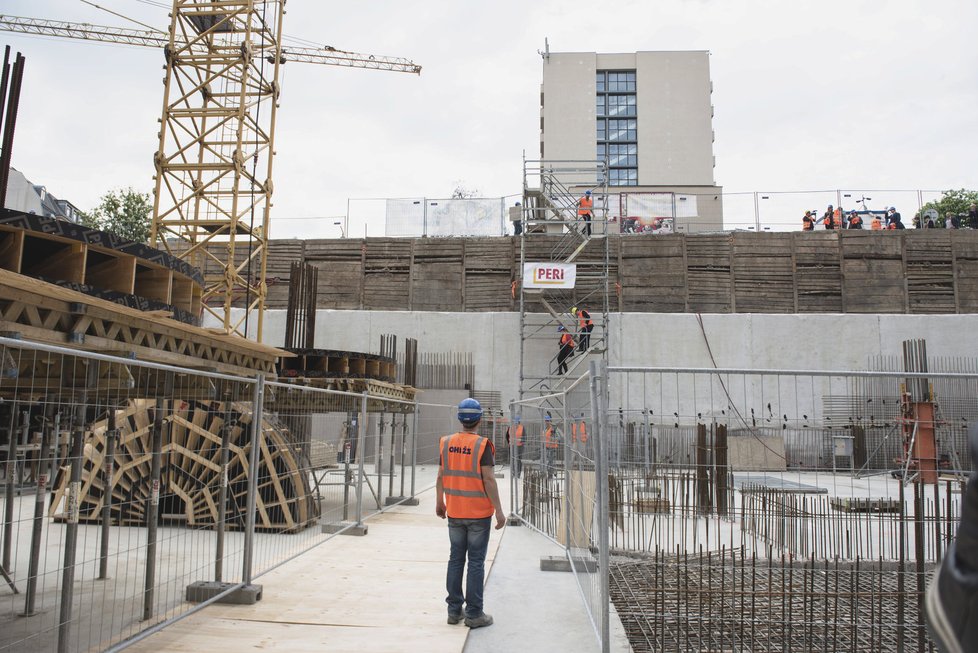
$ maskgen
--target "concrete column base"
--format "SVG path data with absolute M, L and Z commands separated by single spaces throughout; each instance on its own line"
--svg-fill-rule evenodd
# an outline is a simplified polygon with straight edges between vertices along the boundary
M 326 534 L 338 534 L 356 536 L 365 536 L 368 531 L 368 527 L 364 524 L 358 525 L 353 522 L 335 522 L 322 525 L 322 532 Z
M 196 603 L 208 600 L 234 586 L 236 584 L 211 581 L 199 581 L 186 586 L 186 601 Z M 217 600 L 219 604 L 252 605 L 261 600 L 262 596 L 263 585 L 250 584 L 239 588 Z
M 388 506 L 398 504 L 406 506 L 419 506 L 419 500 L 414 497 L 402 497 L 404 496 L 397 497 L 391 496 L 386 498 L 385 503 Z

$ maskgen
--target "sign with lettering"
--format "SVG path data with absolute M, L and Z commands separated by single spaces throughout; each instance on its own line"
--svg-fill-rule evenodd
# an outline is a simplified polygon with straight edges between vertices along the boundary
M 523 278 L 523 287 L 537 289 L 569 289 L 574 287 L 576 279 L 576 264 L 546 262 L 544 263 L 524 263 Z

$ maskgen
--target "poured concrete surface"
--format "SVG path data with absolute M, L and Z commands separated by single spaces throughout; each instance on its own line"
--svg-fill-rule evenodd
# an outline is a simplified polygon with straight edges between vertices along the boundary
M 434 491 L 419 493 L 419 507 L 398 507 L 369 520 L 369 534 L 363 537 L 335 537 L 303 555 L 255 580 L 264 586 L 264 599 L 253 606 L 211 606 L 130 647 L 129 651 L 238 651 L 249 648 L 276 651 L 386 652 L 421 651 L 428 653 L 469 653 L 532 650 L 539 653 L 600 650 L 575 577 L 567 572 L 540 572 L 541 557 L 563 555 L 561 547 L 527 527 L 509 527 L 492 533 L 487 559 L 486 611 L 494 615 L 494 625 L 472 631 L 462 624 L 447 626 L 444 582 L 449 548 L 445 522 L 434 516 Z M 508 483 L 500 482 L 502 503 L 508 505 Z M 627 643 L 612 650 L 628 651 Z

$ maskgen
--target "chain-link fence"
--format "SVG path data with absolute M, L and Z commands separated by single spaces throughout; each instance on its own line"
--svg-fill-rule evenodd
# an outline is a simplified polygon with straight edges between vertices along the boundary
M 415 491 L 432 487 L 437 469 L 437 438 L 455 427 L 453 406 L 425 404 L 394 396 L 384 383 L 355 393 L 185 369 L 0 337 L 0 453 L 3 475 L 0 605 L 0 650 L 35 651 L 118 650 L 214 601 L 252 602 L 260 598 L 259 576 L 338 534 L 363 532 L 366 519 L 390 506 L 414 501 Z
M 609 650 L 608 615 L 617 613 L 635 651 L 727 650 L 846 651 L 930 650 L 923 624 L 923 595 L 928 571 L 941 560 L 955 532 L 964 480 L 971 469 L 966 431 L 978 418 L 978 373 L 828 372 L 612 368 L 604 373 L 596 366 L 564 391 L 514 403 L 513 412 L 524 424 L 522 455 L 511 439 L 513 511 L 518 520 L 564 545 L 603 650 Z

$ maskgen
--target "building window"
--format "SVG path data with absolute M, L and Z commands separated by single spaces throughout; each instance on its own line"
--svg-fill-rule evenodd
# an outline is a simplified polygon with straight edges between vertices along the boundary
M 609 184 L 617 186 L 633 186 L 638 184 L 637 163 L 637 116 L 635 71 L 598 71 L 596 78 L 596 138 L 598 159 L 607 161 L 609 168 Z

